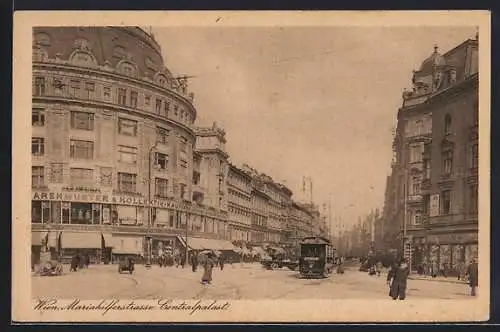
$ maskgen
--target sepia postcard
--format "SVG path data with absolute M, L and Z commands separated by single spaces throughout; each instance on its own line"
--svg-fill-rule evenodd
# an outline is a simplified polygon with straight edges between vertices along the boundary
M 93 12 L 16 12 L 14 16 L 13 119 L 12 321 L 16 323 L 101 322 L 467 322 L 488 320 L 490 304 L 490 13 L 486 11 L 331 11 Z

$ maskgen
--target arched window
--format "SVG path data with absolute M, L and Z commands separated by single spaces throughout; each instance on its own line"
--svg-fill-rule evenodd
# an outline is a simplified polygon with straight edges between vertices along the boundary
M 451 133 L 452 119 L 450 114 L 446 114 L 444 120 L 444 131 L 445 135 L 447 135 Z
M 73 63 L 77 65 L 84 66 L 90 66 L 96 64 L 95 60 L 91 54 L 87 52 L 80 51 L 76 51 L 71 55 L 70 60 Z
M 123 61 L 119 63 L 118 68 L 119 72 L 127 76 L 134 77 L 138 76 L 137 75 L 137 71 L 136 66 L 129 62 Z

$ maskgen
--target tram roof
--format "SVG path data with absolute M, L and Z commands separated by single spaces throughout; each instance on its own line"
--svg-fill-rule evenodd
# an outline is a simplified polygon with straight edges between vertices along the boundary
M 331 244 L 329 240 L 323 237 L 306 237 L 302 239 L 301 244 Z

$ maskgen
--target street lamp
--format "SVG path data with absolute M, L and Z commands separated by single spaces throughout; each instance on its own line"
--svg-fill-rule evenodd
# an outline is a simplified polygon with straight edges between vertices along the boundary
M 152 239 L 151 235 L 152 217 L 152 210 L 151 197 L 152 175 L 152 164 L 151 162 L 152 158 L 152 154 L 154 150 L 157 146 L 157 142 L 151 146 L 148 152 L 148 223 L 147 230 L 148 236 L 146 236 L 147 250 L 147 257 L 146 268 L 151 268 L 152 250 Z

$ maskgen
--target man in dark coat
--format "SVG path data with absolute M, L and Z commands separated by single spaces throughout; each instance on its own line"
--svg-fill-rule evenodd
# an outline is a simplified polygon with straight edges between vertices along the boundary
M 406 297 L 407 279 L 409 274 L 409 267 L 406 261 L 406 259 L 402 259 L 399 264 L 393 266 L 389 272 L 387 278 L 387 282 L 390 286 L 390 290 L 389 295 L 394 300 L 399 299 L 403 301 Z
M 220 269 L 223 270 L 224 268 L 224 263 L 225 263 L 223 255 L 220 255 L 218 260 Z
M 476 289 L 478 285 L 478 267 L 477 263 L 475 259 L 474 258 L 468 268 L 467 273 L 469 281 L 469 285 L 471 288 L 471 296 L 476 296 Z
M 192 271 L 195 272 L 196 272 L 198 264 L 198 258 L 196 254 L 196 253 L 193 252 L 191 258 Z
M 78 254 L 77 254 L 72 257 L 70 268 L 70 271 L 74 271 L 76 272 L 79 266 L 80 260 L 80 258 Z

